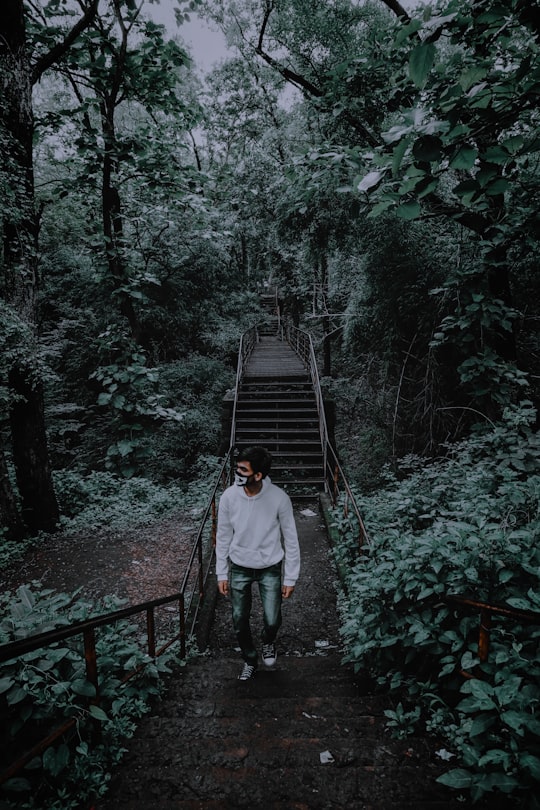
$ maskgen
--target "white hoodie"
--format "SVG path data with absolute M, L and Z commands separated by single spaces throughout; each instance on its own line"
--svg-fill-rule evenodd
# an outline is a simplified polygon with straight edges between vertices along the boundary
M 229 580 L 229 560 L 246 568 L 260 569 L 274 565 L 285 558 L 283 580 L 284 585 L 294 586 L 299 575 L 300 565 L 300 552 L 292 505 L 290 497 L 267 477 L 262 480 L 262 490 L 255 496 L 246 496 L 243 486 L 233 485 L 226 489 L 222 495 L 219 503 L 216 545 L 216 572 L 218 580 Z

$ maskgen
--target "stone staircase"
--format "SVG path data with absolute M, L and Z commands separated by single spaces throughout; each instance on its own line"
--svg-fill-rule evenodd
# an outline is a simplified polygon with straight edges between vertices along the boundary
M 318 504 L 310 502 L 309 507 L 297 505 L 295 512 L 302 555 L 302 572 L 293 597 L 283 603 L 284 624 L 278 638 L 278 659 L 275 668 L 265 670 L 261 664 L 254 680 L 242 683 L 236 679 L 243 665 L 232 633 L 229 601 L 219 597 L 206 653 L 170 677 L 168 694 L 141 723 L 133 739 L 127 743 L 127 754 L 113 775 L 109 793 L 95 804 L 96 810 L 178 810 L 182 808 L 320 810 L 444 810 L 464 806 L 434 780 L 447 766 L 434 754 L 441 742 L 428 737 L 394 740 L 386 731 L 384 710 L 395 706 L 387 694 L 368 694 L 366 686 L 342 661 L 335 587 L 336 573 L 330 558 L 327 534 Z M 261 627 L 260 600 L 254 591 L 253 637 L 258 637 Z
M 293 497 L 313 498 L 313 493 L 324 488 L 323 453 L 321 443 L 318 415 L 314 391 L 306 370 L 298 357 L 288 344 L 271 335 L 262 335 L 249 360 L 239 392 L 236 414 L 236 444 L 239 449 L 254 444 L 266 446 L 273 455 L 272 481 L 285 489 Z

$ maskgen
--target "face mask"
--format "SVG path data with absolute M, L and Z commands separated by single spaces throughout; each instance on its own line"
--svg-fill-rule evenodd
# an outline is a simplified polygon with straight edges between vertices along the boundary
M 237 472 L 235 474 L 234 480 L 236 485 L 242 487 L 246 486 L 251 476 L 246 475 L 242 475 Z

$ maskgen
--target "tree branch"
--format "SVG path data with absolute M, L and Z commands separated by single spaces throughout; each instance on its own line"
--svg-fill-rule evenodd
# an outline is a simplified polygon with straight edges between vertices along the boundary
M 262 51 L 263 47 L 263 42 L 268 22 L 270 15 L 274 9 L 274 4 L 273 0 L 268 0 L 266 4 L 266 9 L 260 31 L 258 44 L 258 48 Z
M 66 54 L 73 43 L 78 37 L 90 24 L 96 16 L 100 0 L 92 0 L 85 13 L 66 36 L 63 41 L 58 43 L 49 51 L 38 59 L 33 68 L 31 74 L 31 81 L 32 85 L 36 84 L 41 78 L 44 72 L 61 59 Z
M 402 22 L 406 23 L 410 22 L 411 18 L 405 9 L 401 5 L 397 0 L 382 0 L 383 4 L 393 12 Z

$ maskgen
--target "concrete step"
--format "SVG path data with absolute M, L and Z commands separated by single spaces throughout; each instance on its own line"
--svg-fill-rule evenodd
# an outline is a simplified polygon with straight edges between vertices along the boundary
M 262 415 L 256 418 L 251 418 L 241 415 L 237 415 L 236 425 L 237 431 L 250 428 L 256 426 L 260 429 L 266 429 L 267 427 L 294 428 L 303 431 L 307 428 L 314 428 L 318 430 L 319 422 L 317 414 L 307 417 L 289 416 L 277 413 L 273 416 L 269 414 Z
M 269 414 L 270 415 L 276 414 L 296 415 L 300 416 L 305 414 L 310 415 L 317 412 L 315 401 L 305 400 L 291 402 L 282 400 L 269 402 L 263 399 L 258 400 L 254 399 L 249 401 L 239 400 L 237 404 L 237 414 L 248 415 Z
M 302 438 L 298 438 L 291 436 L 277 438 L 268 436 L 264 438 L 265 445 L 272 453 L 274 457 L 279 453 L 284 454 L 294 451 L 299 452 L 305 449 L 311 452 L 321 452 L 321 447 L 320 436 L 309 439 Z M 236 436 L 236 444 L 239 446 L 247 446 L 253 442 L 253 435 L 247 433 L 242 437 Z
M 303 807 L 308 808 L 387 808 L 390 801 L 397 807 L 447 807 L 444 790 L 435 783 L 437 763 L 429 752 L 422 741 L 392 740 L 384 731 L 384 711 L 389 701 L 382 695 L 360 695 L 350 671 L 342 667 L 337 652 L 326 656 L 280 657 L 274 670 L 260 670 L 252 681 L 244 683 L 235 679 L 242 663 L 228 656 L 220 656 L 184 670 L 157 714 L 145 721 L 144 748 L 146 755 L 142 762 L 136 745 L 131 749 L 124 767 L 129 769 L 129 777 L 118 775 L 113 783 L 114 798 L 98 806 L 108 810 L 133 807 L 141 793 L 159 796 L 161 805 L 150 801 L 147 807 L 168 807 L 211 806 L 217 799 L 226 801 L 229 808 Z M 398 795 L 392 795 L 397 782 L 385 785 L 390 770 L 398 769 L 402 779 Z M 426 768 L 431 771 L 431 787 L 418 796 L 418 780 L 425 780 Z M 384 796 L 384 803 L 373 804 L 374 798 Z M 190 695 L 189 701 L 183 699 L 184 692 Z M 314 695 L 323 686 L 325 693 Z
M 395 708 L 398 697 L 369 693 L 370 685 L 342 663 L 335 586 L 337 575 L 328 554 L 328 540 L 317 500 L 313 498 L 295 511 L 302 556 L 302 570 L 293 597 L 283 602 L 284 622 L 278 637 L 278 657 L 275 669 L 260 669 L 252 682 L 237 681 L 242 665 L 231 626 L 230 601 L 218 596 L 206 652 L 170 676 L 168 693 L 142 721 L 133 738 L 126 743 L 127 754 L 113 773 L 109 794 L 95 802 L 95 810 L 169 810 L 191 808 L 314 810 L 457 810 L 464 805 L 434 780 L 449 766 L 434 755 L 442 741 L 427 736 L 394 741 L 385 729 L 384 709 Z M 260 637 L 261 621 L 260 599 L 254 596 L 252 629 L 254 638 Z M 320 756 L 328 751 L 334 762 L 323 763 Z

